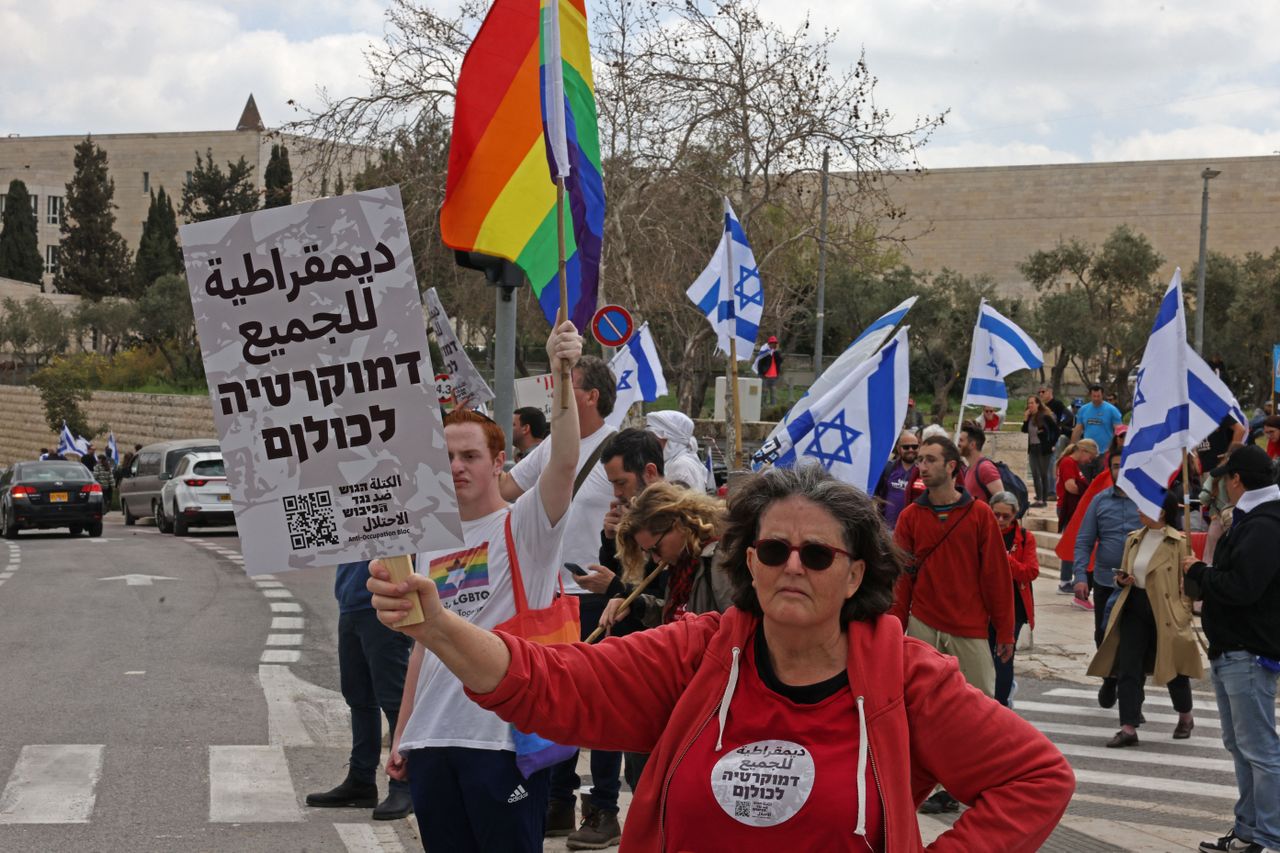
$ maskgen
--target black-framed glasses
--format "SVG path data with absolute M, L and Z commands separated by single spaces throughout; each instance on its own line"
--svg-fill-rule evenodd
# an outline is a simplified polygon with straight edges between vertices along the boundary
M 831 566 L 837 553 L 853 559 L 853 555 L 843 549 L 820 543 L 808 542 L 796 545 L 781 539 L 761 539 L 755 541 L 752 546 L 756 553 L 757 559 L 766 566 L 777 567 L 784 565 L 788 560 L 792 552 L 798 552 L 801 564 L 808 569 L 818 571 L 825 570 Z
M 674 529 L 675 525 L 673 521 L 662 533 L 657 535 L 653 545 L 647 548 L 643 548 L 642 551 L 651 561 L 658 562 L 662 561 L 657 551 L 664 538 Z

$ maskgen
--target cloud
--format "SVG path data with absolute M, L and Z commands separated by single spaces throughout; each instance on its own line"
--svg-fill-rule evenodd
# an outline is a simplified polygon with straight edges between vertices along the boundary
M 1280 148 L 1280 130 L 1257 131 L 1245 128 L 1220 125 L 1204 125 L 1177 129 L 1162 133 L 1144 131 L 1129 137 L 1118 139 L 1099 138 L 1091 145 L 1092 159 L 1100 161 L 1113 161 L 1258 156 L 1274 155 Z

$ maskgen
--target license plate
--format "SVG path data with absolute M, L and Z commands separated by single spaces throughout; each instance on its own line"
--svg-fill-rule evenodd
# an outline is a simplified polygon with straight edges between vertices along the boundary
M 68 502 L 68 492 L 50 492 L 49 498 L 51 503 L 64 503 Z
M 220 502 L 230 502 L 231 499 L 229 495 L 224 494 L 217 497 Z

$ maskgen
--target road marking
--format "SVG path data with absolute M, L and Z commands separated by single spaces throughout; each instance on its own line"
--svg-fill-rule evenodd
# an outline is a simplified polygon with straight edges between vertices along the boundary
M 268 664 L 295 663 L 300 660 L 300 651 L 287 649 L 269 649 L 264 650 L 260 658 L 260 663 Z
M 39 824 L 88 823 L 94 807 L 96 787 L 102 772 L 104 745 L 76 744 L 57 745 L 27 745 L 22 748 L 15 766 L 0 798 L 0 824 Z
M 127 671 L 123 674 L 128 675 L 144 675 L 146 671 L 138 670 L 133 671 Z
M 1176 755 L 1168 753 L 1142 752 L 1141 745 L 1137 748 L 1116 749 L 1058 742 L 1057 747 L 1064 755 L 1088 758 L 1099 758 L 1117 762 L 1153 764 L 1166 767 L 1177 767 L 1234 773 L 1234 761 L 1230 759 L 1220 759 L 1191 756 Z
M 1074 688 L 1054 688 L 1042 694 L 1044 696 L 1056 696 L 1088 699 L 1096 702 L 1097 696 L 1097 690 Z M 1172 708 L 1172 702 L 1166 692 L 1151 688 L 1144 701 L 1144 706 L 1153 702 L 1158 704 L 1163 708 Z M 1211 691 L 1193 691 L 1193 695 L 1211 703 L 1216 703 L 1216 695 Z
M 1240 794 L 1234 785 L 1222 785 L 1190 780 L 1169 779 L 1147 776 L 1131 775 L 1099 771 L 1075 769 L 1075 774 L 1078 782 L 1087 782 L 1124 788 L 1130 791 L 1161 791 L 1236 801 Z
M 209 746 L 210 822 L 231 823 L 297 822 L 303 819 L 293 787 L 287 760 L 282 747 L 272 746 Z
M 256 576 L 258 581 L 276 580 L 276 577 L 274 575 L 266 574 Z
M 277 581 L 263 581 L 259 580 L 254 582 L 258 588 L 261 589 L 284 588 L 284 583 Z
M 1106 718 L 1114 720 L 1118 717 L 1115 709 L 1105 709 L 1097 707 L 1077 706 L 1054 703 L 1046 703 L 1015 700 L 1015 708 L 1017 712 L 1032 711 L 1051 714 Z M 1145 715 L 1149 723 L 1165 723 L 1176 724 L 1178 720 L 1177 714 L 1153 713 Z M 1202 727 L 1220 729 L 1220 721 L 1205 715 L 1197 715 L 1196 720 L 1197 727 Z
M 349 853 L 403 853 L 404 849 L 392 826 L 372 826 L 368 824 L 348 823 L 335 823 L 334 828 Z
M 117 576 L 99 578 L 100 581 L 125 580 L 128 586 L 151 586 L 155 580 L 176 580 L 175 578 L 164 576 L 156 576 L 141 574 L 130 574 Z
M 304 630 L 305 619 L 301 617 L 275 617 L 272 621 L 270 630 L 274 631 L 283 630 Z
M 299 634 L 269 634 L 267 638 L 267 646 L 301 646 L 303 637 Z
M 1085 726 L 1032 720 L 1028 721 L 1041 732 L 1047 734 L 1062 734 L 1088 737 L 1103 741 L 1110 740 L 1119 722 L 1112 726 Z M 1194 736 L 1189 739 L 1173 741 L 1163 733 L 1151 732 L 1161 738 L 1159 742 L 1171 749 L 1179 751 L 1201 749 L 1213 750 L 1216 754 L 1221 754 L 1223 747 L 1218 737 Z M 1140 738 L 1145 736 L 1140 734 Z
M 15 572 L 14 570 L 8 570 L 10 571 L 0 572 L 0 580 L 6 580 L 12 577 Z
M 1164 803 L 1147 802 L 1131 800 L 1126 797 L 1123 802 L 1125 810 L 1141 810 L 1176 816 L 1207 820 L 1220 821 L 1223 816 L 1221 812 L 1212 812 L 1194 809 L 1184 804 L 1174 806 Z M 1115 807 L 1117 803 L 1117 798 L 1077 792 L 1072 796 L 1072 802 L 1084 802 Z
M 271 611 L 275 613 L 295 613 L 302 612 L 301 605 L 293 602 L 273 601 L 270 603 Z
M 292 598 L 292 593 L 286 589 L 267 589 L 262 591 L 263 595 L 268 598 Z
M 285 747 L 310 746 L 350 749 L 351 737 L 349 709 L 340 693 L 298 678 L 288 666 L 260 665 L 258 671 L 258 679 L 262 688 L 268 711 L 269 743 Z

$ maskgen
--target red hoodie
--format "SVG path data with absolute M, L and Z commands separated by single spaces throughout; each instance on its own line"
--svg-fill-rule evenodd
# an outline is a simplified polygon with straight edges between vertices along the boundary
M 938 783 L 971 808 L 928 848 L 939 853 L 981 850 L 1036 851 L 1056 826 L 1074 791 L 1074 775 L 1060 752 L 1030 724 L 970 686 L 959 672 L 956 660 L 904 635 L 897 619 L 884 617 L 849 625 L 848 679 L 851 691 L 862 707 L 869 761 L 883 811 L 886 851 L 923 851 L 915 809 Z M 666 810 L 680 805 L 666 800 L 674 772 L 698 736 L 710 725 L 715 733 L 732 724 L 729 708 L 737 681 L 740 657 L 759 619 L 732 608 L 724 614 L 707 614 L 595 645 L 540 646 L 500 633 L 512 656 L 508 672 L 494 692 L 470 698 L 518 727 L 557 741 L 597 749 L 652 753 L 629 811 L 621 846 L 623 853 L 666 850 Z M 796 727 L 806 726 L 805 710 L 796 708 Z

